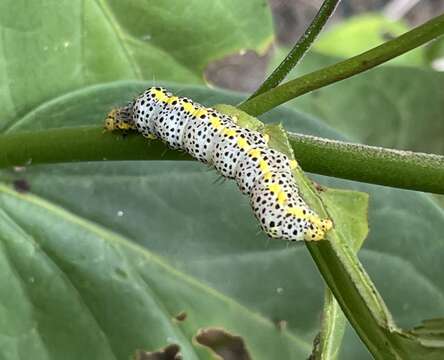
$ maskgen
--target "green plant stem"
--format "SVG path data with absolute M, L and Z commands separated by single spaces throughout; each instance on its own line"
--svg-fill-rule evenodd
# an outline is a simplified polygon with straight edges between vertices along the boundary
M 0 167 L 19 166 L 33 164 L 40 164 L 87 161 L 120 160 L 191 160 L 189 156 L 181 152 L 169 150 L 161 141 L 155 140 L 148 141 L 139 135 L 104 132 L 101 127 L 79 127 L 75 128 L 69 128 L 53 129 L 35 132 L 26 132 L 0 136 Z
M 304 170 L 310 172 L 364 182 L 414 190 L 444 194 L 444 156 L 383 148 L 342 142 L 304 135 L 289 133 L 288 136 L 296 157 Z
M 313 20 L 302 36 L 298 40 L 289 53 L 276 69 L 272 73 L 255 92 L 251 95 L 247 101 L 275 87 L 281 83 L 292 69 L 296 66 L 303 57 L 319 34 L 336 8 L 340 0 L 325 0 L 321 6 L 318 12 Z
M 298 160 L 305 171 L 331 176 L 401 188 L 444 194 L 444 157 L 440 156 L 387 149 L 347 143 L 308 136 L 289 133 L 289 139 Z M 160 141 L 143 139 L 140 135 L 129 134 L 125 136 L 120 133 L 104 133 L 101 127 L 80 127 L 45 130 L 38 132 L 25 132 L 0 136 L 0 167 L 5 167 L 35 164 L 87 161 L 118 160 L 190 160 L 193 158 L 182 152 L 170 150 Z
M 283 103 L 314 90 L 361 73 L 422 45 L 444 34 L 444 14 L 443 14 L 408 32 L 394 39 L 361 54 L 346 60 L 299 77 L 253 98 L 240 105 L 239 108 L 251 115 L 257 116 L 274 108 Z

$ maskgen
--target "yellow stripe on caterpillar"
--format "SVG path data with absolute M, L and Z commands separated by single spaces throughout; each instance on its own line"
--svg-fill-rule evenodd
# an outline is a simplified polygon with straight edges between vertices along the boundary
M 176 101 L 177 102 L 181 101 L 179 97 L 175 96 L 171 96 L 167 101 L 168 104 L 171 104 Z
M 261 150 L 257 148 L 253 149 L 252 149 L 247 153 L 252 157 L 259 158 L 261 155 Z
M 282 189 L 280 185 L 275 183 L 268 185 L 268 189 L 275 195 L 279 194 L 278 193 L 282 191 Z
M 240 148 L 244 150 L 248 149 L 250 146 L 249 142 L 244 138 L 239 137 L 237 140 L 237 143 Z
M 152 92 L 157 100 L 164 103 L 167 103 L 170 98 L 165 92 L 161 90 L 153 89 Z
M 303 218 L 306 219 L 308 218 L 306 214 L 306 210 L 302 208 L 298 207 L 288 207 L 287 209 L 287 213 L 299 218 Z
M 229 137 L 233 136 L 232 137 L 236 136 L 236 131 L 234 129 L 228 128 L 223 128 L 222 131 L 223 134 Z
M 271 180 L 273 176 L 274 175 L 270 172 L 268 172 L 263 175 L 264 180 Z
M 286 193 L 283 191 L 282 191 L 278 193 L 277 200 L 279 205 L 283 206 L 286 202 L 288 198 Z
M 297 168 L 298 166 L 298 162 L 295 160 L 290 160 L 289 165 L 290 165 L 290 169 L 292 170 Z
M 265 160 L 261 159 L 259 162 L 259 167 L 263 174 L 266 174 L 270 172 L 270 169 L 268 164 Z
M 190 114 L 188 115 L 193 115 L 197 110 L 197 109 L 192 103 L 188 102 L 183 102 L 183 107 L 186 113 Z
M 202 115 L 206 116 L 208 114 L 208 110 L 204 108 L 199 108 L 193 115 L 198 118 L 202 116 Z
M 212 118 L 210 121 L 210 122 L 212 126 L 213 127 L 218 130 L 222 127 L 220 119 L 217 116 L 216 118 Z

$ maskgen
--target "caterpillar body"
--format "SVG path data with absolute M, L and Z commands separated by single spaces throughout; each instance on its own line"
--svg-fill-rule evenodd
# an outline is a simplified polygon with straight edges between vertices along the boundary
M 125 107 L 112 110 L 105 119 L 105 129 L 109 131 L 118 130 L 136 130 L 146 137 L 162 139 L 170 148 L 184 150 L 199 161 L 213 166 L 226 178 L 235 179 L 241 192 L 249 196 L 252 209 L 264 232 L 271 237 L 294 241 L 298 240 L 315 241 L 324 239 L 326 232 L 333 227 L 330 219 L 321 219 L 306 203 L 301 196 L 292 173 L 297 163 L 278 151 L 267 146 L 268 136 L 256 131 L 243 128 L 236 124 L 236 119 L 210 108 L 205 107 L 187 98 L 175 96 L 163 88 L 153 87 L 148 89 Z

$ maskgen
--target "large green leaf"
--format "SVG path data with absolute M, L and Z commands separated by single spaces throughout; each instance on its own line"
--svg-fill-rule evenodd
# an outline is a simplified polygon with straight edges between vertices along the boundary
M 211 61 L 231 53 L 246 49 L 263 51 L 272 39 L 271 15 L 265 0 L 250 0 L 241 2 L 234 0 L 216 1 L 198 0 L 188 1 L 172 0 L 168 1 L 142 0 L 123 1 L 117 0 L 59 0 L 25 1 L 5 0 L 0 2 L 0 29 L 1 33 L 0 48 L 0 130 L 12 125 L 16 118 L 28 112 L 36 106 L 64 93 L 95 83 L 123 79 L 172 80 L 188 83 L 203 83 L 203 68 Z
M 294 349 L 293 358 L 300 359 L 309 353 L 311 341 L 319 329 L 319 317 L 322 307 L 323 285 L 304 247 L 268 240 L 259 230 L 245 197 L 241 196 L 232 182 L 216 183 L 218 175 L 201 164 L 169 162 L 140 162 L 106 163 L 30 167 L 24 172 L 3 172 L 2 179 L 10 183 L 15 179 L 25 179 L 38 197 L 69 210 L 75 218 L 105 227 L 139 244 L 152 253 L 163 256 L 162 264 L 194 277 L 191 283 L 200 282 L 199 287 L 208 287 L 227 297 L 245 312 L 241 321 L 256 326 L 245 314 L 251 312 L 258 313 L 269 322 L 285 320 L 288 325 L 288 342 L 282 349 Z M 444 311 L 444 288 L 439 261 L 444 254 L 440 229 L 444 222 L 444 213 L 425 195 L 416 193 L 319 177 L 322 184 L 362 190 L 370 193 L 370 236 L 360 256 L 400 325 L 408 327 L 418 324 L 422 319 L 441 316 Z M 35 127 L 80 125 L 100 122 L 110 103 L 118 100 L 122 103 L 143 88 L 143 84 L 124 84 L 120 83 L 87 89 L 66 96 L 40 108 L 17 123 L 16 131 Z M 294 111 L 280 109 L 265 116 L 265 120 L 280 120 L 288 130 L 335 138 L 339 136 L 323 123 Z M 16 199 L 13 207 L 34 215 L 14 220 L 39 242 L 46 242 L 46 236 L 38 236 L 29 230 L 49 222 L 42 211 L 29 210 L 26 200 L 7 193 L 7 197 Z M 235 320 L 219 323 L 218 312 L 231 314 L 230 309 L 210 299 L 209 305 L 216 313 L 200 317 L 244 337 L 250 350 L 261 351 Z M 238 103 L 241 98 L 225 93 L 180 86 L 181 93 L 206 103 Z M 365 349 L 351 332 L 347 332 L 342 359 L 370 358 Z M 208 322 L 193 323 L 195 315 L 188 300 L 181 302 L 183 292 L 172 294 L 178 303 L 171 313 L 187 310 L 189 317 L 183 324 L 190 327 L 189 334 L 199 326 L 209 326 Z M 48 257 L 54 261 L 74 250 L 61 246 Z M 68 274 L 79 271 L 75 264 L 79 262 L 74 254 Z M 167 344 L 148 343 L 152 351 Z M 147 278 L 150 284 L 165 280 Z M 83 245 L 78 245 L 77 253 L 85 250 Z M 112 335 L 104 330 L 105 339 Z M 75 106 L 81 98 L 83 106 Z M 108 304 L 106 295 L 101 304 Z M 80 292 L 80 298 L 89 294 Z M 284 354 L 281 358 L 291 358 Z
M 247 243 L 239 242 L 239 231 L 245 219 L 245 215 L 239 217 L 238 228 L 234 227 L 228 221 L 228 225 L 232 227 L 233 236 L 228 236 L 223 230 L 219 231 L 208 228 L 209 223 L 213 222 L 214 227 L 226 225 L 224 220 L 216 217 L 202 220 L 202 234 L 199 234 L 200 226 L 196 226 L 195 222 L 205 214 L 217 213 L 217 208 L 222 201 L 218 201 L 211 196 L 213 184 L 210 182 L 204 183 L 195 177 L 196 173 L 192 172 L 189 181 L 190 188 L 187 190 L 191 193 L 185 193 L 185 198 L 180 198 L 184 193 L 182 188 L 175 187 L 173 182 L 167 187 L 169 180 L 164 176 L 169 174 L 162 171 L 157 178 L 160 182 L 157 186 L 160 186 L 157 192 L 151 185 L 156 186 L 157 179 L 153 182 L 141 173 L 137 175 L 133 174 L 135 178 L 139 178 L 144 184 L 139 190 L 143 194 L 147 184 L 145 180 L 152 184 L 148 187 L 154 192 L 147 198 L 155 197 L 161 203 L 153 204 L 155 213 L 159 213 L 164 220 L 171 222 L 171 216 L 176 222 L 185 221 L 185 226 L 174 229 L 172 234 L 165 233 L 160 227 L 158 231 L 155 230 L 156 225 L 164 226 L 166 222 L 159 222 L 159 218 L 152 217 L 152 222 L 149 236 L 144 238 L 144 245 L 153 248 L 159 253 L 166 253 L 175 260 L 176 266 L 182 266 L 186 268 L 188 262 L 201 257 L 207 262 L 205 265 L 206 271 L 211 268 L 211 259 L 216 262 L 213 256 L 226 256 L 227 251 L 242 256 L 242 253 L 248 254 L 252 252 L 251 244 Z M 102 104 L 106 107 L 110 98 L 112 98 L 112 92 L 118 88 L 120 94 L 127 92 L 133 93 L 139 89 L 141 85 L 122 87 L 120 83 L 112 86 L 95 87 L 84 92 L 78 91 L 70 96 L 65 96 L 42 107 L 18 122 L 15 130 L 25 129 L 39 124 L 40 127 L 49 127 L 56 126 L 57 118 L 60 121 L 59 126 L 79 125 L 78 119 L 82 119 L 85 122 L 91 124 L 95 120 L 90 120 L 84 117 L 84 111 L 92 106 L 97 108 L 97 102 L 103 98 Z M 299 346 L 300 352 L 296 351 L 290 356 L 289 351 L 278 342 L 271 338 L 267 346 L 279 352 L 272 357 L 297 358 L 301 358 L 302 354 L 307 355 L 310 349 L 309 343 L 312 332 L 316 330 L 318 326 L 316 318 L 312 318 L 310 328 L 306 322 L 301 322 L 301 335 L 295 334 L 293 340 L 286 347 L 295 346 L 295 351 Z M 112 210 L 112 219 L 133 219 L 134 228 L 137 229 L 137 222 L 147 223 L 143 218 L 147 215 L 145 212 L 147 203 L 143 196 L 138 198 L 143 202 L 133 202 L 128 208 L 122 203 L 122 209 Z M 361 213 L 359 225 L 352 233 L 358 233 L 361 239 L 366 234 L 361 231 L 359 226 L 367 227 L 363 219 L 365 215 L 366 203 L 365 197 L 360 199 L 358 193 L 350 204 L 352 213 Z M 255 240 L 256 233 L 255 229 L 257 226 L 247 206 L 241 210 L 246 212 L 248 221 L 246 235 L 251 239 Z M 255 341 L 252 341 L 245 337 L 250 347 L 252 347 L 251 354 L 256 354 L 255 358 L 269 358 L 273 355 L 268 354 L 255 345 Z M 245 331 L 240 331 L 228 321 L 224 324 L 216 319 L 215 322 L 210 321 L 212 317 L 207 315 L 209 321 L 204 325 L 208 326 L 211 325 L 224 326 L 232 331 L 236 331 L 242 335 Z M 186 251 L 182 249 L 178 255 L 183 263 L 182 265 L 167 252 L 175 247 L 180 249 L 180 245 L 177 241 L 186 243 Z M 205 198 L 215 202 L 209 205 L 215 210 L 202 209 L 204 214 L 193 213 L 195 209 L 200 209 L 199 204 L 195 208 L 194 202 L 199 201 L 205 205 Z M 176 166 L 173 168 L 166 167 L 170 175 L 175 174 L 176 179 L 187 179 L 187 173 Z M 279 286 L 271 286 L 272 294 L 279 297 L 284 304 L 286 298 L 282 296 L 283 288 Z M 168 206 L 164 206 L 165 201 L 177 202 L 182 216 L 175 216 L 178 210 L 173 210 Z M 288 260 L 288 264 L 285 264 L 285 268 L 292 267 L 291 258 L 285 254 L 285 244 L 281 243 L 276 243 L 277 247 L 276 250 L 284 248 L 283 254 Z M 42 179 L 42 191 L 50 183 L 57 187 L 57 181 L 48 181 L 46 174 Z M 129 186 L 128 190 L 124 185 L 125 190 L 120 195 L 127 199 L 131 197 L 131 189 L 136 190 L 133 186 Z M 96 169 L 93 174 L 87 175 L 83 170 L 78 173 L 91 178 L 94 182 L 101 170 Z M 234 190 L 234 199 L 231 203 L 236 205 L 243 200 L 236 199 L 240 197 L 238 191 L 231 186 L 231 190 Z M 272 317 L 268 323 L 273 328 L 276 336 L 279 332 L 276 325 L 272 325 L 273 321 L 283 320 Z M 161 191 L 166 189 L 171 188 L 170 199 L 162 198 Z M 193 311 L 186 307 L 187 301 L 179 300 L 180 304 L 185 307 L 189 317 L 193 317 Z M 131 178 L 131 169 L 139 171 L 133 164 L 127 168 L 125 177 Z M 97 121 L 101 122 L 104 112 L 99 111 Z M 67 109 L 64 113 L 64 118 L 61 117 L 58 109 Z M 106 188 L 106 184 L 101 180 L 102 184 L 96 183 L 100 188 Z M 211 239 L 217 236 L 221 237 L 216 244 Z M 28 177 L 27 181 L 33 183 L 33 186 L 40 181 L 36 179 L 36 183 Z M 83 106 L 79 107 L 71 106 L 82 101 Z M 315 276 L 315 281 L 319 281 L 316 272 L 312 272 L 312 276 Z M 193 291 L 194 296 L 201 297 L 205 296 Z M 154 343 L 149 345 L 154 348 L 158 347 L 159 343 Z M 107 184 L 114 188 L 117 183 L 112 182 Z M 333 192 L 329 197 L 341 196 Z M 248 324 L 248 320 L 242 319 L 238 320 Z M 93 210 L 94 206 L 93 204 L 86 205 Z M 249 271 L 256 271 L 256 267 L 251 267 Z M 135 216 L 138 213 L 143 217 L 139 219 Z M 224 195 L 225 202 L 231 198 Z M 321 297 L 318 301 L 318 308 L 322 301 Z M 103 168 L 109 168 L 114 169 L 116 165 Z M 174 188 L 178 189 L 180 193 L 175 193 Z M 362 202 L 361 209 L 356 207 Z M 198 328 L 194 327 L 191 329 L 196 332 Z M 193 204 L 192 210 L 190 212 L 190 204 Z M 157 277 L 151 271 L 151 276 Z M 220 309 L 222 314 L 226 309 Z M 50 114 L 57 114 L 52 118 Z M 104 176 L 110 179 L 115 177 Z M 113 193 L 118 194 L 119 193 L 112 190 Z M 208 189 L 207 193 L 202 190 Z M 170 242 L 169 238 L 175 239 Z M 245 288 L 246 294 L 249 290 Z M 165 300 L 161 299 L 158 301 L 162 302 Z M 301 268 L 301 275 L 304 269 Z M 268 247 L 263 250 L 268 251 Z M 256 253 L 255 257 L 260 257 Z M 122 294 L 122 296 L 127 296 L 127 294 Z M 244 282 L 248 279 L 243 278 Z M 162 170 L 163 166 L 158 168 Z M 199 238 L 195 241 L 197 235 Z M 84 181 L 80 180 L 79 184 Z M 273 263 L 277 262 L 276 258 Z M 120 179 L 120 175 L 116 178 Z M 226 279 L 230 280 L 230 276 Z M 222 307 L 218 304 L 218 308 Z M 253 332 L 249 332 L 254 336 Z M 253 324 L 252 327 L 257 326 Z
M 31 358 L 36 359 L 76 359 L 81 358 L 102 359 L 126 359 L 138 349 L 155 349 L 169 343 L 179 344 L 185 359 L 211 359 L 206 352 L 191 343 L 199 327 L 211 325 L 224 327 L 243 335 L 255 359 L 268 359 L 273 358 L 300 359 L 307 351 L 308 344 L 289 333 L 280 334 L 273 323 L 219 293 L 176 270 L 156 255 L 133 245 L 125 239 L 31 195 L 21 195 L 2 185 L 0 189 L 0 231 L 2 242 L 1 269 L 2 337 L 0 354 L 3 359 Z M 179 324 L 173 318 L 183 310 L 187 313 L 188 319 Z

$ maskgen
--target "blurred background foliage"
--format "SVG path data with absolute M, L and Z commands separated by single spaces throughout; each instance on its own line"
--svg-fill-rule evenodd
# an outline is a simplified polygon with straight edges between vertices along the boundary
M 342 57 L 352 55 L 376 45 L 397 35 L 408 29 L 424 22 L 436 15 L 444 12 L 444 1 L 440 0 L 350 0 L 342 2 L 328 23 L 324 35 L 315 42 L 315 50 L 326 55 Z M 251 51 L 234 54 L 214 64 L 210 64 L 206 75 L 209 80 L 222 87 L 249 92 L 254 91 L 261 82 L 268 68 L 270 60 L 274 60 L 281 57 L 280 49 L 292 46 L 310 23 L 323 1 L 297 0 L 293 1 L 283 0 L 268 0 L 273 15 L 276 40 L 271 48 L 264 54 L 259 55 Z M 442 40 L 428 45 L 425 49 L 411 52 L 400 58 L 394 59 L 391 63 L 425 65 L 437 60 L 444 55 L 444 43 Z M 332 39 L 341 41 L 339 43 L 330 43 Z M 436 67 L 443 66 L 437 62 Z

